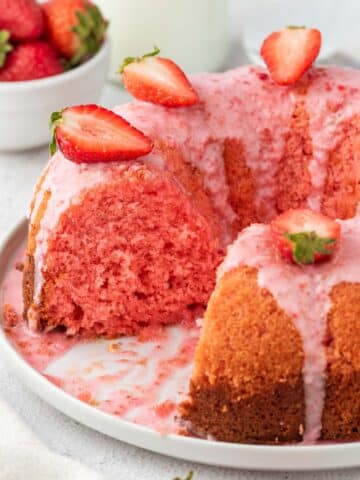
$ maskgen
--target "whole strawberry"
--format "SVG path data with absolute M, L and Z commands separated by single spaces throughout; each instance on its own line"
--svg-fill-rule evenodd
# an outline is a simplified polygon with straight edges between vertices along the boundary
M 97 52 L 103 41 L 107 25 L 98 7 L 88 0 L 50 0 L 42 5 L 45 18 L 47 32 L 50 40 L 60 54 L 70 61 L 73 66 L 74 66 L 86 60 Z
M 32 80 L 51 76 L 62 73 L 64 69 L 55 50 L 48 43 L 41 41 L 36 41 L 18 45 L 13 51 L 9 53 L 6 59 L 4 67 L 0 69 L 0 81 L 19 81 Z
M 41 9 L 35 0 L 0 0 L 0 30 L 7 30 L 10 34 L 11 40 L 20 41 L 30 41 L 35 40 L 42 35 L 44 27 L 43 17 Z
M 309 209 L 293 209 L 285 212 L 276 217 L 270 224 L 270 229 L 273 241 L 282 257 L 290 261 L 299 265 L 305 265 L 312 264 L 329 260 L 334 253 L 339 243 L 341 232 L 340 224 L 334 220 L 322 214 Z

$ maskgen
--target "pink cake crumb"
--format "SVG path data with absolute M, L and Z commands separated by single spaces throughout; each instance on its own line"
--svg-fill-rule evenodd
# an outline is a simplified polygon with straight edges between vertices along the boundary
M 3 307 L 4 327 L 5 331 L 9 330 L 12 327 L 18 324 L 19 322 L 19 317 L 15 309 L 9 304 L 4 304 Z
M 162 418 L 167 417 L 175 411 L 177 405 L 172 401 L 171 400 L 167 400 L 159 404 L 154 407 L 155 414 Z

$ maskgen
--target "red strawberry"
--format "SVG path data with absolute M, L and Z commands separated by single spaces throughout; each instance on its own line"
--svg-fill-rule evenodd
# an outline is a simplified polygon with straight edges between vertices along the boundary
M 288 27 L 273 33 L 268 37 L 264 41 L 261 48 L 261 54 L 269 70 L 271 78 L 279 85 L 288 85 L 296 82 L 311 66 L 317 57 L 321 47 L 321 34 L 319 30 L 302 27 Z
M 17 81 L 32 80 L 51 76 L 62 73 L 64 69 L 56 52 L 50 44 L 42 41 L 36 41 L 18 45 L 7 57 L 4 67 L 0 69 L 0 81 Z
M 107 26 L 107 23 L 104 19 L 98 7 L 88 0 L 49 0 L 42 6 L 45 18 L 47 32 L 51 42 L 64 57 L 71 61 L 72 65 L 76 65 L 84 61 L 96 53 L 102 44 Z
M 133 127 L 125 120 L 111 111 L 96 105 L 82 105 L 66 108 L 60 112 L 53 113 L 51 117 L 52 128 L 54 136 L 50 148 L 51 154 L 56 151 L 56 143 L 66 158 L 76 163 L 92 163 L 134 159 L 150 152 L 153 146 L 151 140 L 138 130 Z
M 155 47 L 154 51 L 141 57 L 129 57 L 125 59 L 120 69 L 120 73 L 122 73 L 122 79 L 125 87 L 132 95 L 138 99 L 158 104 L 168 107 L 176 107 L 189 106 L 198 102 L 198 96 L 191 85 L 184 73 L 172 60 L 155 56 L 161 51 Z
M 308 209 L 296 209 L 289 210 L 280 215 L 271 222 L 271 231 L 273 239 L 282 256 L 286 259 L 298 264 L 310 264 L 328 259 L 334 252 L 337 246 L 340 236 L 341 229 L 339 224 L 335 221 L 324 215 Z
M 8 30 L 10 32 L 12 40 L 21 41 L 30 41 L 35 40 L 40 37 L 43 32 L 44 25 L 42 12 L 40 7 L 35 0 L 0 0 L 0 29 Z

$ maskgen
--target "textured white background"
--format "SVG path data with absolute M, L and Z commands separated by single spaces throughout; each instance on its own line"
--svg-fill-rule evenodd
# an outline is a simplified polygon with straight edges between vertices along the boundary
M 0 359 L 0 396 L 11 405 L 34 433 L 41 440 L 53 451 L 77 459 L 110 479 L 125 480 L 170 480 L 177 475 L 185 475 L 190 468 L 196 472 L 196 480 L 263 480 L 267 479 L 310 480 L 351 480 L 360 479 L 360 469 L 334 472 L 298 474 L 290 473 L 273 474 L 238 471 L 195 465 L 154 454 L 117 441 L 95 432 L 69 419 L 38 398 L 17 380 L 3 365 Z M 47 159 L 47 148 L 43 148 L 16 154 L 0 153 L 0 237 L 6 233 L 18 219 L 24 215 L 35 182 Z M 232 0 L 230 4 L 231 12 L 230 18 L 233 41 L 228 66 L 236 65 L 245 61 L 239 39 L 242 26 L 247 23 L 258 4 L 277 4 L 277 0 L 248 0 L 246 7 L 245 0 Z M 121 103 L 125 97 L 119 87 L 107 86 L 102 102 L 109 106 L 115 103 Z M 351 3 L 359 9 L 358 0 L 340 3 L 349 7 Z M 0 435 L 7 435 L 0 428 Z M 15 461 L 9 457 L 8 462 Z

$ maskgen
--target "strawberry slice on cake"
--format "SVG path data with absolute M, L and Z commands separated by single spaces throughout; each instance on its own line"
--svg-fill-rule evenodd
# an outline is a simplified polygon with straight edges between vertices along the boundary
M 312 28 L 298 27 L 294 26 L 285 28 L 272 34 L 266 38 L 261 47 L 261 54 L 269 70 L 271 77 L 276 84 L 283 85 L 289 85 L 294 83 L 299 80 L 302 76 L 311 66 L 317 57 L 321 47 L 321 34 L 319 30 Z
M 53 134 L 50 150 L 53 155 L 56 150 L 56 143 L 67 158 L 76 163 L 87 163 L 110 162 L 117 160 L 128 160 L 145 155 L 152 150 L 152 141 L 122 118 L 113 112 L 97 105 L 82 105 L 66 108 L 60 112 L 54 112 L 51 117 L 51 127 Z
M 125 58 L 121 67 L 120 71 L 125 88 L 136 98 L 141 100 L 158 104 L 168 107 L 180 107 L 193 105 L 199 101 L 198 96 L 184 73 L 177 64 L 170 59 L 156 56 L 160 53 L 160 49 L 154 46 L 154 51 L 141 57 L 129 57 Z

